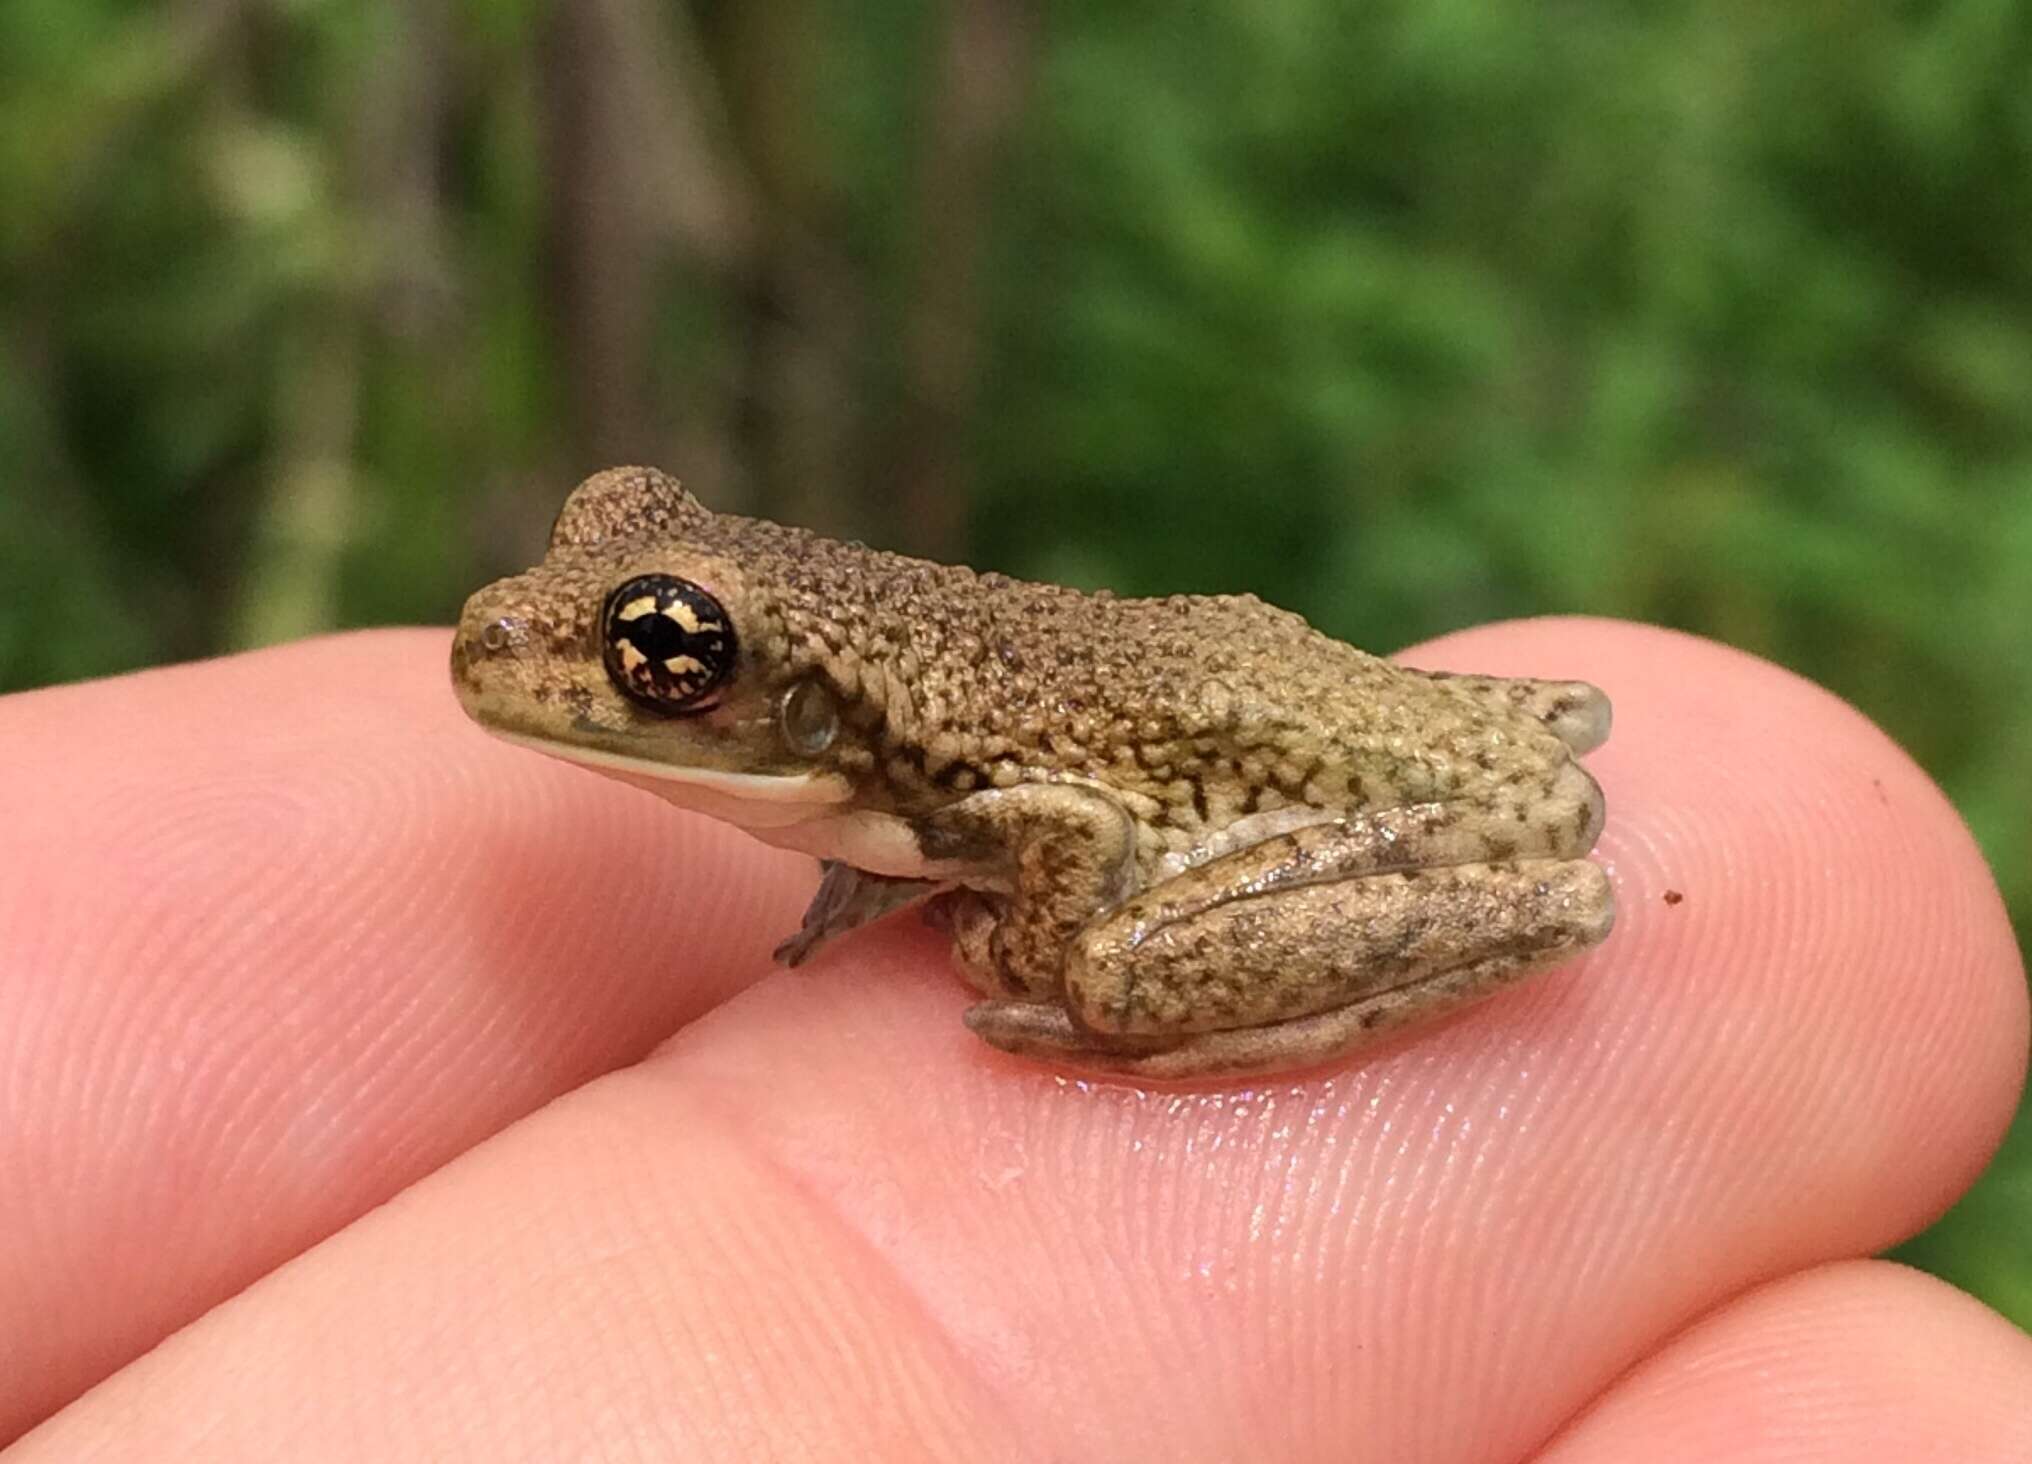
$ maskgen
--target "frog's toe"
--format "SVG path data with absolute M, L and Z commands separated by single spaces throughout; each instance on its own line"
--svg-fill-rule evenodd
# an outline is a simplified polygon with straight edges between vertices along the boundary
M 1547 683 L 1543 704 L 1539 712 L 1547 727 L 1563 740 L 1577 756 L 1592 751 L 1607 741 L 1611 729 L 1612 713 L 1610 701 L 1604 692 L 1586 681 Z
M 969 1008 L 962 1018 L 969 1030 L 999 1049 L 1019 1053 L 1034 1051 L 1064 1051 L 1082 1044 L 1082 1035 L 1064 1008 L 1052 1004 L 996 1000 L 984 1002 Z
M 1168 1041 L 1102 1037 L 1077 1025 L 1064 1007 L 1055 1003 L 994 1000 L 971 1006 L 964 1015 L 965 1026 L 993 1047 L 1019 1056 L 1070 1061 L 1076 1065 L 1106 1071 L 1155 1053 L 1173 1044 Z

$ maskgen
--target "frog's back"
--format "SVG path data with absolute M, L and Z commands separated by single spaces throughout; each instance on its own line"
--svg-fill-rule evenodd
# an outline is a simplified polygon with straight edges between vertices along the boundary
M 935 796 L 1044 777 L 1088 778 L 1136 798 L 1148 815 L 1191 831 L 1293 803 L 1346 808 L 1442 796 L 1484 773 L 1492 729 L 1510 746 L 1552 742 L 1540 721 L 1463 680 L 1458 686 L 1381 660 L 1320 633 L 1299 616 L 1247 595 L 1120 598 L 907 558 L 763 522 L 720 518 L 742 563 L 774 581 L 791 655 L 828 678 L 900 795 Z
M 1357 718 L 1379 686 L 1402 674 L 1397 668 L 1313 630 L 1302 618 L 1248 595 L 1130 598 L 1039 583 L 901 556 L 755 520 L 737 548 L 746 565 L 757 569 L 758 534 L 770 536 L 768 563 L 792 636 L 814 647 L 817 662 L 853 691 L 910 695 L 910 720 L 926 733 L 969 730 L 1017 755 L 1068 758 L 1075 747 L 1096 752 L 1111 743 L 1224 738 L 1247 722 L 1315 721 L 1324 713 Z

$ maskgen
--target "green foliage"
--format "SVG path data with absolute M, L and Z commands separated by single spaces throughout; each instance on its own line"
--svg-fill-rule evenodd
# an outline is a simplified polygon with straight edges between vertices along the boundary
M 983 564 L 1133 590 L 1254 588 L 1360 643 L 1388 647 L 1488 617 L 1579 610 L 1679 625 L 1764 654 L 1830 686 L 1882 723 L 1943 783 L 1989 852 L 2022 934 L 2032 920 L 2032 100 L 2032 11 L 1998 0 L 1897 7 L 1534 5 L 1519 0 L 1052 5 L 990 55 L 1027 78 L 973 215 L 924 193 L 944 7 L 908 0 L 759 7 L 644 5 L 692 84 L 660 83 L 693 109 L 728 187 L 728 224 L 648 231 L 642 360 L 600 363 L 646 382 L 669 449 L 726 476 L 725 492 L 768 508 L 799 501 L 763 464 L 785 441 L 818 443 L 795 461 L 829 467 L 821 510 L 885 537 L 903 415 L 942 380 L 911 361 L 930 264 L 982 237 L 977 283 L 927 324 L 972 342 L 979 376 L 948 401 L 971 479 L 964 552 Z M 448 617 L 478 577 L 528 557 L 564 483 L 637 445 L 589 426 L 567 231 L 546 6 L 358 0 L 17 0 L 0 11 L 0 688 L 92 675 L 333 625 Z M 2032 1323 L 2032 1218 L 2032 1125 L 2023 1123 L 1997 1170 L 1913 1255 Z M 707 187 L 688 180 L 666 209 L 680 215 Z

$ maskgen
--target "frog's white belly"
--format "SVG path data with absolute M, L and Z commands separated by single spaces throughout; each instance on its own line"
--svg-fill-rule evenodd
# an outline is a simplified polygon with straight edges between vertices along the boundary
M 1001 887 L 1001 873 L 958 861 L 927 860 L 910 823 L 892 814 L 841 807 L 853 797 L 848 781 L 833 773 L 757 774 L 670 765 L 496 730 L 496 736 L 593 769 L 650 792 L 672 804 L 739 826 L 761 841 L 884 876 Z M 1278 834 L 1344 816 L 1336 810 L 1296 805 L 1243 817 L 1209 834 L 1191 849 L 1165 854 L 1156 873 L 1162 879 Z
M 868 873 L 899 878 L 972 883 L 973 866 L 957 861 L 935 861 L 924 858 L 915 833 L 904 820 L 888 814 L 861 811 L 817 817 L 799 823 L 747 828 L 754 837 L 775 846 L 804 852 L 825 860 L 836 860 Z
M 853 792 L 845 780 L 831 773 L 768 775 L 679 767 L 507 733 L 496 733 L 508 740 L 588 767 L 652 793 L 670 803 L 739 826 L 764 843 L 842 862 L 869 873 L 902 878 L 955 880 L 969 873 L 972 867 L 957 862 L 927 860 L 909 823 L 891 814 L 842 808 Z

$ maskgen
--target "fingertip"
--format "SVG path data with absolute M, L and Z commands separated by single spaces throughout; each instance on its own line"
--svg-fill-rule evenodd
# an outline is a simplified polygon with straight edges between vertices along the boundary
M 1788 1464 L 1801 1459 L 2008 1461 L 2032 1457 L 2032 1341 L 1974 1300 L 1929 1277 L 1883 1262 L 1853 1262 L 1822 1267 L 1752 1291 L 1704 1318 L 1616 1382 L 1539 1457 L 1546 1464 L 1585 1464 L 1641 1458 L 1662 1463 L 1727 1459 L 1745 1464 Z
M 1880 1246 L 1927 1222 L 1974 1178 L 2004 1135 L 2024 1081 L 2030 1013 L 2021 957 L 1995 880 L 1964 821 L 1925 771 L 1863 712 L 1808 679 L 1748 653 L 1683 632 L 1608 620 L 1576 618 L 1510 622 L 1463 632 L 1405 653 L 1412 663 L 1497 674 L 1582 677 L 1602 687 L 1616 707 L 1615 733 L 1587 762 L 1606 791 L 1609 817 L 1596 854 L 1614 874 L 1622 911 L 1615 934 L 1592 963 L 1610 974 L 1588 988 L 1635 1045 L 1705 1044 L 1721 1029 L 1743 1039 L 1745 1059 L 1785 1064 L 1784 1085 L 1849 1112 L 1840 1140 L 1865 1142 L 1868 1163 L 1887 1169 L 1902 1154 L 1910 1207 Z

